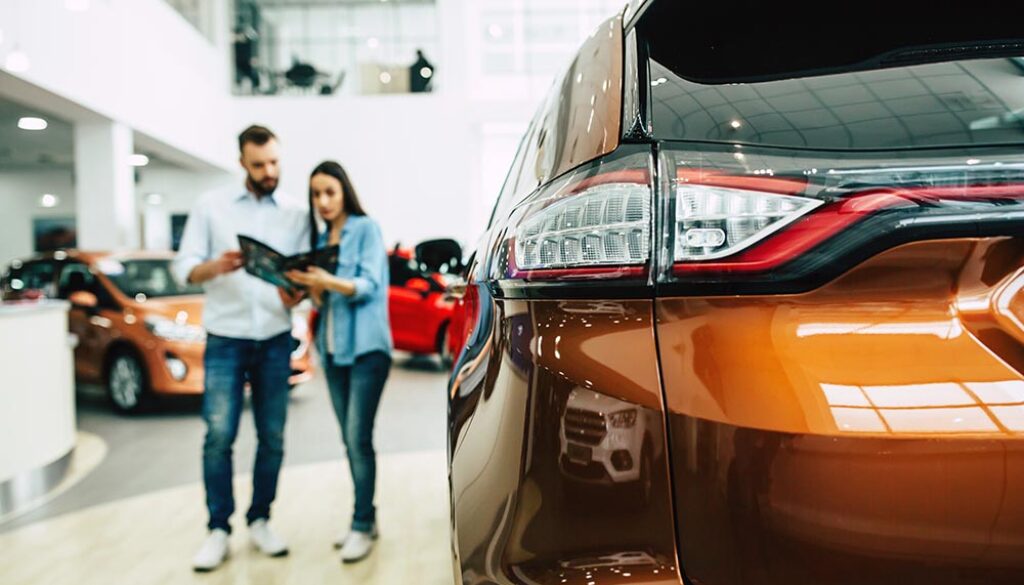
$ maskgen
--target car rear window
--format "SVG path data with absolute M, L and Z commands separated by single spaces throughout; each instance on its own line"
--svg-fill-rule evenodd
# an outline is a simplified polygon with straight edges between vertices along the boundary
M 1011 10 L 1013 3 L 977 1 L 953 7 L 926 0 L 861 0 L 854 4 L 830 6 L 823 5 L 736 0 L 728 2 L 684 2 L 677 0 L 649 0 L 636 25 L 648 48 L 651 57 L 684 78 L 705 83 L 741 83 L 932 62 L 1020 55 L 1023 38 L 1019 21 Z
M 711 84 L 688 80 L 662 62 L 650 60 L 652 132 L 657 139 L 718 142 L 795 148 L 865 150 L 1024 143 L 1024 62 L 1011 58 L 954 61 L 741 84 Z

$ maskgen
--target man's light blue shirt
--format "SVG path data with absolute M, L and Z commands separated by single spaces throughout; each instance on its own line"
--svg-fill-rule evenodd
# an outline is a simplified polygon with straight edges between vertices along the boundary
M 354 364 L 357 357 L 376 351 L 391 353 L 393 346 L 389 322 L 388 306 L 389 269 L 387 255 L 379 225 L 369 217 L 352 215 L 347 219 L 341 233 L 338 265 L 335 272 L 336 276 L 354 282 L 355 294 L 350 297 L 334 292 L 325 293 L 323 312 L 317 337 L 317 346 L 321 356 L 331 355 L 334 366 L 349 366 Z M 320 234 L 319 247 L 327 245 L 327 233 Z
M 258 199 L 248 191 L 233 190 L 228 192 L 214 192 L 201 197 L 190 213 L 181 239 L 179 251 L 172 264 L 173 276 L 184 284 L 194 268 L 200 264 L 219 257 L 225 252 L 239 249 L 238 235 L 246 235 L 266 244 L 286 256 L 309 250 L 308 211 L 277 194 Z M 219 336 L 256 340 L 268 339 L 291 329 L 290 311 L 284 307 L 276 287 L 239 269 L 212 279 L 203 284 L 205 295 L 203 322 L 208 332 Z

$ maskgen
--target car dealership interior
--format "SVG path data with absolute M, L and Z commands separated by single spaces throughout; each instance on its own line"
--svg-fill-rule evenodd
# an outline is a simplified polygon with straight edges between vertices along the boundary
M 0 273 L 4 274 L 0 324 L 0 580 L 4 585 L 56 583 L 452 583 L 445 449 L 446 383 L 452 359 L 446 343 L 453 305 L 444 288 L 458 273 L 457 262 L 483 231 L 515 150 L 540 99 L 583 40 L 626 4 L 616 0 L 83 0 L 11 0 L 0 6 Z M 276 197 L 307 206 L 308 175 L 320 161 L 335 160 L 345 166 L 388 250 L 393 363 L 376 419 L 378 546 L 363 562 L 344 565 L 332 543 L 347 526 L 355 494 L 310 324 L 312 302 L 302 302 L 292 311 L 291 368 L 283 463 L 271 527 L 289 546 L 289 555 L 277 559 L 250 549 L 241 515 L 235 517 L 229 560 L 209 576 L 194 572 L 193 557 L 207 535 L 203 479 L 203 288 L 176 282 L 169 270 L 191 210 L 206 193 L 246 188 L 236 138 L 250 124 L 264 125 L 279 137 L 281 175 Z M 257 439 L 250 406 L 245 406 L 234 448 L 236 498 L 248 505 Z M 449 245 L 449 257 L 434 264 L 416 246 L 429 240 Z
M 3 0 L 0 4 L 0 585 L 405 583 L 477 585 L 1018 585 L 1024 582 L 1024 38 L 1004 7 L 936 11 L 933 3 L 908 0 L 914 19 L 877 0 L 809 26 L 807 7 L 663 0 Z

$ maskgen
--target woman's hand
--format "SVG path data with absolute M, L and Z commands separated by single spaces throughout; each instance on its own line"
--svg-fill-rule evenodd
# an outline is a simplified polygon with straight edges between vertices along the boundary
M 289 271 L 284 275 L 291 281 L 310 288 L 315 288 L 324 289 L 329 281 L 331 277 L 330 273 L 318 266 L 309 266 L 305 272 L 296 270 Z

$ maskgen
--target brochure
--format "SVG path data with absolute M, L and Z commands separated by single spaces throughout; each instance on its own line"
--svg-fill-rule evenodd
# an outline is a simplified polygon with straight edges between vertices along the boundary
M 305 288 L 288 280 L 284 273 L 293 270 L 305 271 L 309 266 L 315 265 L 333 273 L 338 260 L 339 246 L 335 245 L 300 254 L 285 256 L 264 243 L 247 236 L 239 235 L 238 238 L 243 258 L 245 270 L 250 274 L 276 286 L 282 287 L 290 293 Z

